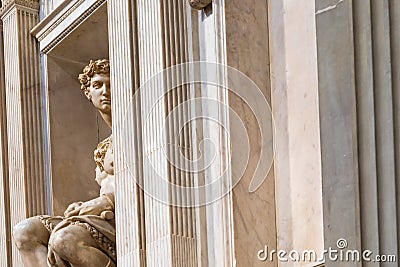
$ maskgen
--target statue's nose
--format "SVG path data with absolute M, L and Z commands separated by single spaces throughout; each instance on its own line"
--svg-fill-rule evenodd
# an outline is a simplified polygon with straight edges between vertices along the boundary
M 106 84 L 103 85 L 103 90 L 102 94 L 105 95 L 109 95 L 110 93 L 110 86 Z

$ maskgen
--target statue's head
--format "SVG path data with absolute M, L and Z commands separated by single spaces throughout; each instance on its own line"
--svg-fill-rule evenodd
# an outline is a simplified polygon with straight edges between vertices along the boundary
M 105 59 L 94 61 L 91 60 L 88 66 L 83 69 L 83 73 L 79 75 L 79 80 L 81 84 L 81 88 L 85 95 L 93 104 L 100 112 L 107 113 L 111 113 L 111 103 L 110 80 L 110 68 L 109 61 Z

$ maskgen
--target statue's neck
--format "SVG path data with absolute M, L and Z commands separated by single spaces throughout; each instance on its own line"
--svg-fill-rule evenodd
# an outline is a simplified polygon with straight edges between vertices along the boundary
M 100 112 L 101 115 L 104 120 L 109 127 L 111 130 L 112 128 L 112 118 L 111 114 Z

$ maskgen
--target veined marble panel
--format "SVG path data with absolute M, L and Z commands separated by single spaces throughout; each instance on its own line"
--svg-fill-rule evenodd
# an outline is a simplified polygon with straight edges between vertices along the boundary
M 247 168 L 244 172 L 240 181 L 233 190 L 233 214 L 235 257 L 237 266 L 276 266 L 276 262 L 263 262 L 258 259 L 258 251 L 268 246 L 270 250 L 276 249 L 276 218 L 275 183 L 274 170 L 269 170 L 262 185 L 254 192 L 250 192 L 249 188 L 254 179 L 256 169 L 261 165 L 267 168 L 272 167 L 274 151 L 272 114 L 269 110 L 271 93 L 269 40 L 268 9 L 268 3 L 250 0 L 233 0 L 225 2 L 226 52 L 227 64 L 247 75 L 258 86 L 253 90 L 259 90 L 258 104 L 264 106 L 267 112 L 260 114 L 253 113 L 255 106 L 251 106 L 246 100 L 233 93 L 229 95 L 229 105 L 240 117 L 246 129 L 248 143 L 244 140 L 239 130 L 234 128 L 234 122 L 231 122 L 231 131 L 232 169 L 233 175 L 237 175 L 239 163 L 247 160 Z M 256 94 L 249 88 L 244 96 L 251 98 Z M 247 149 L 249 156 L 246 160 L 244 153 Z M 261 160 L 261 152 L 268 156 Z M 258 127 L 262 124 L 263 128 Z

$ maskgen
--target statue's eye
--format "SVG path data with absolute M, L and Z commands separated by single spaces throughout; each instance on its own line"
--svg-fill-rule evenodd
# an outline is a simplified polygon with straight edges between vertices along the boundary
M 100 84 L 102 83 L 96 82 L 93 83 L 93 88 L 98 89 L 99 87 L 100 89 L 102 85 Z

